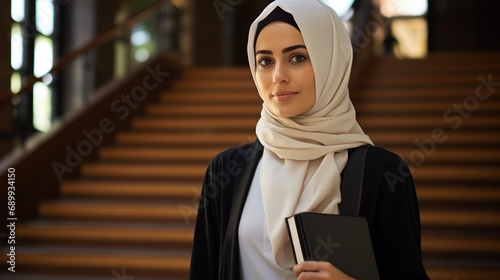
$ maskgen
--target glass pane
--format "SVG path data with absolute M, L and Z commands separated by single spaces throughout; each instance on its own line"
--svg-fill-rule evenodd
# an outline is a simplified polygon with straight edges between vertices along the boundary
M 11 36 L 11 66 L 14 70 L 18 70 L 22 67 L 23 61 L 23 54 L 22 33 L 20 24 L 15 23 L 12 27 Z
M 19 73 L 17 72 L 13 72 L 11 76 L 10 86 L 11 90 L 11 92 L 16 93 L 18 93 L 21 87 L 21 77 Z
M 36 82 L 33 88 L 33 125 L 37 130 L 45 132 L 49 130 L 51 126 L 51 113 L 52 109 L 51 102 L 51 89 L 41 82 Z
M 346 13 L 351 7 L 354 1 L 355 0 L 323 0 L 328 6 L 332 7 L 339 16 L 339 17 L 343 17 Z
M 394 19 L 392 23 L 392 30 L 394 35 L 397 39 L 397 43 L 395 46 L 397 56 L 401 58 L 424 58 L 427 54 L 427 21 L 423 18 L 404 18 L 400 19 Z
M 131 43 L 135 46 L 141 46 L 145 44 L 149 41 L 151 36 L 150 35 L 149 31 L 145 29 L 142 25 L 139 25 L 132 30 L 131 39 Z
M 52 0 L 36 0 L 36 12 L 35 10 L 36 17 L 36 27 L 39 32 L 49 37 L 53 33 L 54 23 L 54 6 Z
M 132 29 L 130 40 L 132 46 L 131 50 L 133 55 L 133 62 L 140 63 L 146 61 L 150 56 L 150 54 L 154 52 L 154 44 L 151 38 L 151 33 L 149 29 L 148 31 L 148 26 L 143 24 L 139 24 Z
M 21 22 L 23 19 L 24 21 L 25 13 L 25 0 L 11 0 L 11 17 L 14 21 Z
M 150 56 L 150 55 L 149 51 L 145 48 L 140 48 L 135 51 L 134 57 L 137 62 L 143 62 L 147 60 Z
M 403 16 L 417 16 L 424 15 L 427 11 L 428 7 L 427 4 L 427 0 L 381 0 L 380 6 L 381 8 L 381 12 L 384 16 L 388 17 Z
M 38 35 L 35 40 L 34 61 L 34 74 L 36 77 L 40 77 L 47 73 L 51 69 L 53 65 L 53 43 L 51 39 L 43 36 Z

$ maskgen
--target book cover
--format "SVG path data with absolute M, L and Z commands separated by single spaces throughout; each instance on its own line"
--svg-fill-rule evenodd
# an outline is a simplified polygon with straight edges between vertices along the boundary
M 376 263 L 366 218 L 362 217 L 343 216 L 332 214 L 301 212 L 285 219 L 289 235 L 293 249 L 296 263 L 309 260 L 322 261 L 328 261 L 336 267 L 351 277 L 360 280 L 375 280 L 379 279 Z

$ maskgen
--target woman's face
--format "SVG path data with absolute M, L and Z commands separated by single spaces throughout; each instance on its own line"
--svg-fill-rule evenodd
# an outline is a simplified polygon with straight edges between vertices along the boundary
M 316 99 L 315 92 L 315 82 L 313 68 L 304 42 L 300 32 L 294 27 L 286 23 L 279 21 L 275 21 L 265 26 L 261 31 L 256 41 L 256 80 L 260 95 L 263 101 L 272 112 L 279 117 L 293 117 L 301 114 L 307 111 L 313 107 Z

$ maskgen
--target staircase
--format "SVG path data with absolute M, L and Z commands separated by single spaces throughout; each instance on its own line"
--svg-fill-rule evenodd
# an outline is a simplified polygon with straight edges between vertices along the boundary
M 148 105 L 144 115 L 133 120 L 131 129 L 117 132 L 114 145 L 99 148 L 98 160 L 86 162 L 81 166 L 79 180 L 66 180 L 61 185 L 59 198 L 39 204 L 40 218 L 17 227 L 17 274 L 9 274 L 9 279 L 77 279 L 143 279 L 187 279 L 192 235 L 201 183 L 209 160 L 221 150 L 254 140 L 255 124 L 260 115 L 261 102 L 247 68 L 190 69 L 169 91 L 162 94 L 157 103 Z M 403 156 L 412 169 L 420 202 L 424 261 L 431 279 L 500 279 L 500 101 L 498 85 L 476 92 L 480 77 L 500 82 L 500 53 L 490 54 L 436 54 L 422 60 L 398 60 L 385 56 L 374 63 L 370 71 L 351 92 L 358 114 L 359 122 L 375 143 Z
M 375 62 L 361 83 L 351 91 L 360 124 L 376 144 L 387 148 L 403 157 L 412 170 L 416 185 L 421 214 L 423 255 L 426 268 L 431 279 L 449 280 L 480 279 L 500 279 L 500 53 L 479 53 L 471 54 L 457 53 L 453 54 L 434 54 L 423 60 L 399 60 L 389 57 L 384 57 Z M 484 87 L 481 81 L 496 81 L 496 86 Z
M 147 106 L 145 115 L 132 120 L 130 130 L 118 132 L 113 145 L 100 148 L 98 160 L 82 163 L 79 180 L 66 180 L 60 185 L 60 198 L 42 202 L 39 206 L 40 219 L 18 226 L 17 272 L 12 279 L 118 279 L 187 279 L 194 224 L 203 177 L 210 159 L 224 149 L 254 140 L 255 125 L 260 115 L 261 102 L 247 68 L 238 69 L 197 69 L 188 71 L 181 80 L 176 82 L 171 90 L 158 97 L 159 101 Z

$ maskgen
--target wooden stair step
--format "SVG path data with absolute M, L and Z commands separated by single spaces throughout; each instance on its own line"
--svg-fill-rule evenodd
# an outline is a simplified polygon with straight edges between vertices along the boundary
M 500 279 L 500 268 L 466 268 L 458 266 L 452 267 L 427 267 L 426 270 L 431 280 L 481 280 Z
M 431 65 L 427 63 L 412 63 L 411 65 L 407 65 L 395 63 L 380 63 L 376 64 L 374 69 L 370 70 L 370 77 L 391 76 L 396 77 L 406 75 L 434 75 L 438 76 L 444 73 L 449 74 L 469 75 L 478 77 L 478 73 L 493 73 L 500 69 L 499 62 L 490 62 L 481 62 L 458 64 L 433 64 Z
M 160 244 L 165 243 L 181 243 L 189 245 L 192 243 L 193 235 L 193 228 L 179 228 L 171 227 L 150 226 L 143 224 L 131 224 L 119 225 L 88 223 L 71 224 L 58 222 L 32 223 L 26 224 L 21 224 L 16 227 L 16 235 L 19 239 L 28 240 L 51 241 L 90 241 L 123 242 L 131 242 L 154 243 Z
M 213 79 L 219 79 L 224 80 L 228 78 L 235 79 L 245 79 L 252 80 L 250 69 L 247 67 L 216 67 L 218 68 L 210 67 L 197 67 L 195 68 L 187 69 L 183 74 L 182 79 L 185 80 Z
M 403 129 L 407 130 L 412 129 L 427 129 L 432 130 L 436 128 L 444 128 L 451 127 L 457 124 L 456 119 L 445 119 L 441 116 L 421 116 L 417 118 L 413 116 L 408 116 L 404 115 L 397 118 L 390 116 L 360 116 L 358 119 L 359 124 L 364 128 L 371 128 L 375 127 L 380 130 L 387 129 Z M 493 129 L 491 130 L 500 129 L 500 119 L 476 115 L 478 116 L 471 117 L 467 119 L 461 119 L 460 128 L 461 130 L 468 129 Z
M 421 165 L 421 164 L 444 163 L 448 163 L 455 164 L 459 163 L 468 164 L 474 163 L 479 164 L 488 164 L 495 163 L 500 164 L 500 149 L 481 149 L 477 148 L 473 149 L 453 148 L 440 147 L 425 153 L 420 150 L 413 148 L 395 148 L 390 150 L 405 159 L 408 163 Z M 422 154 L 426 158 L 422 159 Z M 425 147 L 429 147 L 427 143 Z
M 71 248 L 54 250 L 56 249 L 48 248 L 25 249 L 21 248 L 17 249 L 19 253 L 16 257 L 16 261 L 23 264 L 26 269 L 30 267 L 58 268 L 62 269 L 67 268 L 71 268 L 79 270 L 84 269 L 104 269 L 112 276 L 110 272 L 113 268 L 120 268 L 125 267 L 130 276 L 133 270 L 144 270 L 148 269 L 158 271 L 168 272 L 173 271 L 188 271 L 190 260 L 188 255 L 184 253 L 152 253 L 145 250 L 107 250 L 91 249 L 78 251 Z
M 431 103 L 422 101 L 418 102 L 407 100 L 399 100 L 392 102 L 383 101 L 375 102 L 358 102 L 355 106 L 357 115 L 362 117 L 363 115 L 371 116 L 379 114 L 395 115 L 399 116 L 410 115 L 425 115 L 438 114 L 441 116 L 448 110 L 454 110 L 453 104 L 448 101 L 438 101 Z M 500 100 L 488 100 L 480 103 L 477 110 L 468 113 L 475 115 L 481 114 L 497 114 L 500 110 Z M 169 109 L 165 108 L 165 112 Z
M 396 73 L 400 75 L 413 75 L 417 74 L 428 75 L 459 74 L 458 73 L 468 74 L 476 76 L 482 73 L 489 74 L 488 70 L 492 70 L 499 69 L 500 59 L 496 59 L 472 60 L 468 59 L 442 60 L 434 61 L 433 59 L 411 60 L 399 60 L 385 57 L 380 60 L 373 63 L 373 66 L 370 70 L 370 75 L 387 74 L 391 74 Z
M 432 201 L 437 202 L 478 202 L 482 203 L 491 202 L 496 202 L 500 203 L 500 189 L 497 187 L 482 187 L 462 188 L 458 188 L 455 186 L 444 187 L 440 185 L 432 185 L 425 187 L 417 186 L 417 193 L 419 202 L 423 203 Z
M 361 80 L 360 85 L 370 85 L 370 87 L 380 87 L 395 88 L 399 87 L 404 88 L 419 88 L 433 86 L 431 87 L 442 88 L 449 86 L 474 86 L 479 84 L 478 77 L 477 75 L 459 74 L 461 75 L 445 75 L 437 76 L 433 75 L 425 76 L 401 76 L 396 79 L 393 77 L 388 76 L 372 77 Z M 494 77 L 493 80 L 499 80 Z
M 433 52 L 428 54 L 428 57 L 434 61 L 447 61 L 451 62 L 456 61 L 454 62 L 469 61 L 473 62 L 476 61 L 489 61 L 493 59 L 500 59 L 500 53 L 497 51 L 489 51 L 466 51 L 460 52 L 462 51 L 456 52 Z
M 459 146 L 463 148 L 472 146 L 476 147 L 493 146 L 500 147 L 500 133 L 496 132 L 491 132 L 483 134 L 479 137 L 474 133 L 470 133 L 470 131 L 454 130 L 443 127 L 447 137 L 445 143 L 436 143 L 433 139 L 432 133 L 434 129 L 429 129 L 429 131 L 424 131 L 420 132 L 410 131 L 404 133 L 391 131 L 370 131 L 370 129 L 364 129 L 373 141 L 376 144 L 392 149 L 399 146 L 410 147 L 416 150 L 420 149 L 415 143 L 415 141 L 429 141 L 434 143 L 436 147 L 440 147 L 444 145 L 449 146 Z
M 158 132 L 121 132 L 117 133 L 116 138 L 117 143 L 122 144 L 137 144 L 158 145 L 193 146 L 233 146 L 254 141 L 256 137 L 254 132 L 245 132 L 238 131 L 234 132 L 220 132 L 216 133 L 210 132 L 189 132 L 191 133 L 183 132 L 172 133 Z
M 190 90 L 205 89 L 209 88 L 212 90 L 228 90 L 228 89 L 233 91 L 242 89 L 243 90 L 252 90 L 256 91 L 255 84 L 252 80 L 247 79 L 241 80 L 232 80 L 228 79 L 220 80 L 214 80 L 211 79 L 207 80 L 199 80 L 195 82 L 188 80 L 179 80 L 173 83 L 172 88 L 173 91 L 180 90 Z
M 250 118 L 216 118 L 194 119 L 179 119 L 177 120 L 165 118 L 137 118 L 132 121 L 132 128 L 142 130 L 149 129 L 163 129 L 167 130 L 171 129 L 178 130 L 209 130 L 213 129 L 222 130 L 245 130 L 250 131 L 254 130 L 258 119 L 255 115 Z
M 108 181 L 82 180 L 72 181 L 66 180 L 61 185 L 61 194 L 65 196 L 82 197 L 119 197 L 142 198 L 152 197 L 162 199 L 172 199 L 179 198 L 192 199 L 196 196 L 199 196 L 201 189 L 201 182 L 187 183 L 135 181 L 122 181 L 118 180 Z
M 190 205 L 182 204 L 170 205 L 158 202 L 154 203 L 150 202 L 136 203 L 128 202 L 100 201 L 94 200 L 90 201 L 84 200 L 59 200 L 44 201 L 40 203 L 39 208 L 40 216 L 44 218 L 55 218 L 88 219 L 94 220 L 99 219 L 143 220 L 186 221 L 191 217 L 196 215 L 198 205 Z
M 441 63 L 461 65 L 465 63 L 472 63 L 474 64 L 480 62 L 496 61 L 500 60 L 500 53 L 497 51 L 485 51 L 475 52 L 466 51 L 464 52 L 434 52 L 428 53 L 425 59 L 416 60 L 410 59 L 400 59 L 396 57 L 392 56 L 384 56 L 381 60 L 387 63 L 395 63 L 403 65 L 413 64 L 420 63 L 426 63 L 430 65 L 441 64 Z
M 453 253 L 473 253 L 500 254 L 500 240 L 497 238 L 483 238 L 485 237 L 479 239 L 475 238 L 459 237 L 445 237 L 423 236 L 422 239 L 422 250 L 428 253 L 442 252 Z
M 99 149 L 99 159 L 117 161 L 119 160 L 128 161 L 199 161 L 208 163 L 209 160 L 217 154 L 221 152 L 222 150 L 218 148 L 185 148 L 163 147 L 128 147 L 115 146 L 111 147 L 107 147 Z
M 201 180 L 206 170 L 207 164 L 150 164 L 134 164 L 130 163 L 128 164 L 106 163 L 84 163 L 81 167 L 81 174 L 86 177 L 91 178 L 130 178 L 169 179 L 199 179 Z
M 381 102 L 389 100 L 399 100 L 411 102 L 411 101 L 418 102 L 425 102 L 432 103 L 438 101 L 449 101 L 451 106 L 455 103 L 463 103 L 464 99 L 470 96 L 475 96 L 475 86 L 469 87 L 460 87 L 438 88 L 431 88 L 423 90 L 413 87 L 409 87 L 398 89 L 386 88 L 388 89 L 372 88 L 368 87 L 364 88 L 356 88 L 350 95 L 358 102 Z M 494 94 L 489 95 L 484 91 L 480 91 L 479 98 L 485 99 L 480 101 L 486 103 L 492 100 L 499 100 Z
M 254 116 L 258 117 L 262 108 L 261 102 L 253 104 L 243 104 L 221 105 L 217 105 L 205 106 L 205 104 L 174 105 L 166 104 L 149 106 L 146 110 L 149 116 L 168 116 L 174 118 L 186 116 L 189 117 L 220 116 L 220 115 L 225 116 Z
M 186 92 L 179 92 L 175 94 L 168 92 L 159 95 L 159 102 L 163 104 L 201 104 L 209 105 L 218 104 L 232 104 L 236 103 L 245 104 L 261 104 L 262 102 L 256 90 L 251 91 L 251 90 L 247 93 L 245 93 L 240 90 L 230 91 L 224 92 L 207 89 L 204 90 L 200 89 L 201 90 Z
M 500 212 L 492 211 L 479 211 L 457 210 L 440 210 L 420 209 L 420 215 L 422 227 L 493 227 L 500 227 Z
M 497 182 L 500 181 L 500 172 L 498 172 L 498 167 L 492 166 L 472 166 L 462 165 L 458 166 L 440 165 L 423 165 L 412 169 L 413 176 L 416 181 L 439 182 L 443 183 L 448 182 L 489 182 L 493 181 Z M 404 176 L 404 174 L 393 174 L 397 179 L 397 176 Z

